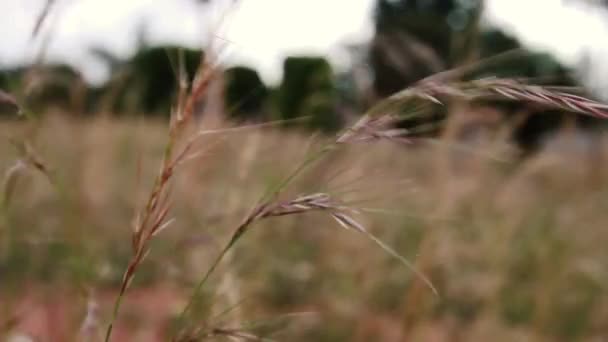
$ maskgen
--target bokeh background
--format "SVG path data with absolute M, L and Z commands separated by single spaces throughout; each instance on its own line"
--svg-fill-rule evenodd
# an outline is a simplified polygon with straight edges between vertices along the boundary
M 176 222 L 156 238 L 130 289 L 117 321 L 113 341 L 167 341 L 192 289 L 261 194 L 284 177 L 313 150 L 353 122 L 380 100 L 433 74 L 466 67 L 466 79 L 494 77 L 515 78 L 536 84 L 568 87 L 597 100 L 608 99 L 605 82 L 608 26 L 608 4 L 598 0 L 352 0 L 348 1 L 244 0 L 172 1 L 0 0 L 0 169 L 3 173 L 0 219 L 0 338 L 10 341 L 101 341 L 124 271 L 131 257 L 131 229 L 135 212 L 142 206 L 157 174 L 167 142 L 167 128 L 179 87 L 172 64 L 181 55 L 192 78 L 201 59 L 219 71 L 202 100 L 189 130 L 258 127 L 206 135 L 197 142 L 206 153 L 181 167 L 173 182 L 171 215 Z M 201 327 L 233 328 L 277 341 L 605 341 L 608 337 L 608 257 L 605 246 L 608 242 L 608 140 L 603 120 L 519 103 L 469 103 L 454 101 L 438 107 L 431 115 L 401 122 L 421 139 L 410 145 L 382 142 L 345 147 L 313 166 L 290 186 L 289 195 L 328 192 L 358 210 L 357 220 L 413 263 L 440 290 L 437 297 L 415 274 L 361 235 L 344 229 L 320 213 L 261 221 L 232 249 L 210 280 L 202 303 L 194 309 L 192 320 Z M 43 166 L 37 170 L 23 167 L 33 160 Z M 279 120 L 290 124 L 254 126 Z

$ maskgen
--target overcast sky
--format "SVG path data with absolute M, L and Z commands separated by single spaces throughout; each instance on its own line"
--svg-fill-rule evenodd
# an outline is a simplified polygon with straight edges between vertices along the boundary
M 190 0 L 58 0 L 39 37 L 32 42 L 30 35 L 36 19 L 46 0 L 0 0 L 0 67 L 33 61 L 40 53 L 42 44 L 46 42 L 45 59 L 51 61 L 64 61 L 81 69 L 88 80 L 95 83 L 101 82 L 108 76 L 103 64 L 90 57 L 88 48 L 94 45 L 106 48 L 120 57 L 126 57 L 133 53 L 137 39 L 143 33 L 149 43 L 175 42 L 195 46 L 204 46 L 212 36 L 218 46 L 223 46 L 221 60 L 230 64 L 244 64 L 258 68 L 266 81 L 276 82 L 280 77 L 282 59 L 287 55 L 302 53 L 327 55 L 336 67 L 347 65 L 347 56 L 341 48 L 342 44 L 367 41 L 373 35 L 372 16 L 374 0 L 241 0 L 239 5 L 227 11 L 227 4 L 232 0 L 218 1 L 214 6 L 197 4 Z M 590 9 L 573 0 L 487 0 L 485 18 L 488 23 L 499 26 L 512 33 L 531 48 L 553 53 L 561 62 L 573 66 L 578 65 L 586 52 L 592 60 L 597 60 L 594 75 L 607 75 L 603 62 L 608 50 L 608 17 L 605 10 Z

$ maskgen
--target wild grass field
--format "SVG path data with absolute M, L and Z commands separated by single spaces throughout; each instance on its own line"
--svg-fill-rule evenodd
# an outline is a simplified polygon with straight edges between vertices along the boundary
M 0 106 L 0 340 L 12 342 L 97 341 L 296 341 L 493 342 L 608 341 L 608 137 L 598 121 L 608 118 L 608 105 L 586 98 L 570 71 L 547 56 L 528 56 L 514 37 L 482 28 L 483 2 L 443 2 L 379 1 L 374 14 L 375 35 L 369 43 L 350 47 L 353 58 L 363 53 L 365 69 L 335 73 L 325 57 L 287 56 L 280 86 L 266 86 L 254 68 L 223 68 L 224 43 L 212 44 L 193 50 L 175 46 L 147 46 L 143 40 L 130 61 L 118 59 L 103 49 L 91 51 L 107 62 L 111 78 L 101 87 L 90 87 L 80 73 L 70 67 L 45 65 L 46 44 L 32 45 L 37 36 L 50 41 L 54 1 L 47 1 L 32 26 L 30 45 L 38 54 L 33 63 L 1 72 Z M 532 116 L 540 119 L 523 135 L 517 134 Z M 523 141 L 540 137 L 538 146 Z
M 437 296 L 418 275 L 353 228 L 345 229 L 323 211 L 273 217 L 256 222 L 225 256 L 189 312 L 189 323 L 195 336 L 208 340 L 338 341 L 604 341 L 608 335 L 608 229 L 608 138 L 565 130 L 534 155 L 524 159 L 516 158 L 515 148 L 499 135 L 487 135 L 467 144 L 456 139 L 459 122 L 455 122 L 451 134 L 406 145 L 388 141 L 347 145 L 332 151 L 296 178 L 281 198 L 294 198 L 322 193 L 347 206 L 350 217 L 412 263 L 437 288 Z M 56 112 L 32 122 L 0 122 L 1 136 L 29 141 L 26 156 L 42 162 L 47 172 L 21 166 L 23 151 L 9 143 L 0 143 L 0 168 L 4 173 L 4 203 L 0 224 L 0 336 L 8 341 L 77 341 L 102 341 L 124 273 L 132 257 L 133 217 L 146 200 L 163 159 L 167 141 L 167 124 L 159 120 L 119 119 L 102 116 L 86 120 Z M 113 341 L 167 341 L 181 323 L 179 317 L 193 290 L 262 193 L 288 175 L 307 154 L 331 138 L 272 126 L 233 130 L 201 136 L 195 144 L 201 153 L 176 169 L 170 194 L 170 216 L 176 220 L 151 240 L 149 250 L 135 274 L 115 322 Z

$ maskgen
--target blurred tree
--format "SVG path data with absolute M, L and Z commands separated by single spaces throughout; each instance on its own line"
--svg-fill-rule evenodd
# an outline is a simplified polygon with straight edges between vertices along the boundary
M 309 124 L 312 128 L 330 131 L 338 129 L 341 124 L 341 119 L 335 109 L 336 96 L 331 67 L 325 58 L 313 57 L 289 57 L 284 61 L 283 72 L 283 79 L 279 90 L 278 107 L 282 119 L 291 119 L 303 116 L 310 116 Z
M 10 94 L 16 89 L 16 75 L 22 74 L 22 71 L 15 69 L 9 70 L 0 70 L 0 116 L 11 116 L 17 113 L 18 109 L 16 105 L 14 97 Z
M 239 66 L 230 68 L 225 71 L 225 98 L 226 106 L 230 116 L 239 120 L 254 120 L 262 118 L 264 114 L 264 110 L 268 99 L 269 91 L 255 70 L 246 67 Z
M 19 113 L 20 107 L 15 97 L 9 93 L 4 91 L 0 87 L 0 116 L 7 115 L 15 115 Z
M 568 86 L 578 85 L 570 71 L 548 54 L 525 52 L 517 40 L 496 29 L 480 26 L 479 20 L 483 4 L 482 0 L 377 0 L 375 22 L 376 31 L 369 50 L 369 57 L 374 78 L 373 88 L 377 96 L 384 97 L 409 86 L 423 78 L 444 70 L 516 49 L 522 49 L 520 54 L 501 59 L 495 63 L 479 64 L 474 71 L 463 76 L 468 79 L 486 77 L 512 77 L 532 79 L 534 83 Z M 577 123 L 586 126 L 598 126 L 598 120 L 582 116 L 577 116 L 555 111 L 544 111 L 524 105 L 497 101 L 483 104 L 499 108 L 507 120 L 515 114 L 527 113 L 526 119 L 515 128 L 514 139 L 527 150 L 537 147 L 544 137 L 555 132 L 564 123 L 566 118 L 574 118 Z M 439 108 L 436 114 L 427 118 L 409 120 L 402 123 L 406 127 L 416 126 L 443 118 L 444 114 Z
M 482 0 L 377 0 L 375 19 L 376 33 L 370 46 L 370 60 L 375 77 L 374 88 L 379 96 L 384 97 L 404 88 L 419 80 L 432 74 L 480 58 L 490 57 L 514 49 L 522 48 L 517 40 L 496 29 L 490 28 L 480 29 L 479 20 L 483 4 Z M 552 76 L 555 82 L 571 84 L 573 80 L 567 76 L 568 71 L 547 54 L 523 54 L 519 57 L 504 61 L 484 70 L 486 75 L 492 73 L 497 76 L 540 77 Z
M 374 88 L 377 94 L 383 97 L 393 93 L 429 75 L 443 70 L 453 65 L 459 59 L 462 46 L 455 47 L 456 41 L 454 37 L 464 34 L 476 20 L 480 5 L 480 0 L 378 0 L 375 12 L 375 23 L 376 33 L 371 43 L 370 54 L 370 60 L 374 74 Z
M 554 85 L 573 85 L 577 82 L 571 77 L 571 72 L 550 55 L 546 53 L 535 53 L 522 51 L 519 55 L 500 61 L 501 62 L 484 68 L 480 68 L 470 77 L 485 77 L 489 76 L 506 77 L 535 78 L 540 82 L 549 82 Z M 480 33 L 478 48 L 480 59 L 488 58 L 499 54 L 523 48 L 518 41 L 504 32 L 496 29 L 489 29 Z
M 570 70 L 560 64 L 557 60 L 547 53 L 536 53 L 522 51 L 522 53 L 502 61 L 498 64 L 479 69 L 468 77 L 472 78 L 493 77 L 511 77 L 531 79 L 535 83 L 570 87 L 578 85 Z M 527 112 L 527 118 L 521 121 L 513 133 L 513 137 L 525 151 L 534 151 L 541 145 L 543 140 L 554 133 L 570 119 L 574 119 L 579 125 L 587 127 L 597 125 L 599 120 L 587 116 L 575 115 L 554 110 L 541 110 L 519 103 L 493 101 L 492 106 L 500 108 L 507 117 L 515 117 Z M 486 30 L 481 34 L 479 46 L 480 57 L 485 58 L 516 49 L 521 49 L 519 42 L 514 38 L 499 30 Z
M 376 31 L 370 45 L 369 58 L 373 76 L 373 92 L 376 97 L 383 98 L 407 87 L 424 78 L 452 67 L 474 56 L 476 31 L 482 2 L 478 0 L 377 0 L 374 19 Z M 439 110 L 432 115 L 423 118 L 415 117 L 401 122 L 401 127 L 410 128 L 431 123 L 445 118 L 444 110 Z
M 148 114 L 154 114 L 169 115 L 171 106 L 178 89 L 176 72 L 178 56 L 177 51 L 181 49 L 183 53 L 185 68 L 191 80 L 203 56 L 203 51 L 182 48 L 173 46 L 142 47 L 129 61 L 121 61 L 102 51 L 96 51 L 97 56 L 103 58 L 112 68 L 113 79 L 95 92 L 100 101 L 105 103 L 106 108 L 113 112 L 131 113 L 142 112 Z
M 458 65 L 465 62 L 471 62 L 479 58 L 487 58 L 510 50 L 522 48 L 518 41 L 499 30 L 490 27 L 480 28 L 479 19 L 482 9 L 483 1 L 479 0 L 377 0 L 375 19 L 376 33 L 371 43 L 369 55 L 375 79 L 374 88 L 377 94 L 384 97 L 404 88 L 419 80 L 432 74 Z M 570 85 L 575 82 L 568 75 L 569 71 L 547 54 L 522 53 L 520 56 L 502 60 L 469 76 L 479 77 L 489 76 L 543 78 L 553 84 Z
M 87 87 L 80 73 L 71 67 L 64 65 L 58 65 L 56 66 L 46 66 L 29 70 L 27 74 L 27 82 L 25 90 L 24 99 L 27 106 L 35 112 L 42 112 L 49 107 L 54 106 L 73 114 L 80 114 L 83 109 L 83 104 L 86 98 Z
M 12 91 L 19 99 L 25 110 L 32 111 L 35 113 L 43 113 L 53 108 L 68 112 L 75 114 L 80 114 L 84 111 L 84 106 L 87 96 L 87 86 L 80 73 L 70 66 L 58 64 L 59 65 L 42 65 L 31 67 L 19 67 L 8 70 L 3 70 L 0 74 L 0 88 Z

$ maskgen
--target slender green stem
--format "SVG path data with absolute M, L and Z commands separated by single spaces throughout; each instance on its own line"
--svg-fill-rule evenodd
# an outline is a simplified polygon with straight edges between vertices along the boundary
M 109 342 L 110 340 L 114 324 L 118 315 L 119 310 L 125 293 L 126 292 L 128 280 L 127 281 L 125 277 L 125 283 L 121 286 L 121 290 L 115 301 L 114 307 L 111 319 L 107 329 L 104 341 Z
M 0 262 L 8 262 L 10 258 L 12 251 L 14 241 L 13 240 L 13 234 L 11 225 L 9 221 L 8 204 L 3 201 L 0 204 L 0 237 L 5 236 L 0 239 L 3 243 L 2 253 L 0 253 Z
M 213 272 L 214 272 L 228 252 L 234 245 L 244 234 L 248 225 L 241 225 L 233 235 L 231 239 L 222 250 L 218 255 L 205 274 L 197 284 L 194 289 L 186 305 L 180 314 L 177 321 L 178 323 L 178 331 L 182 325 L 186 315 L 191 308 L 194 303 L 198 298 L 203 287 Z
M 436 287 L 432 284 L 431 280 L 427 277 L 411 262 L 397 252 L 381 240 L 371 233 L 366 231 L 358 231 L 363 233 L 366 237 L 372 241 L 387 253 L 399 261 L 409 269 L 425 283 L 431 290 L 435 296 L 439 297 L 439 293 Z
M 269 189 L 261 198 L 260 203 L 271 198 L 271 197 L 275 197 L 290 183 L 310 166 L 326 154 L 332 150 L 336 143 L 328 144 L 315 153 L 309 156 L 301 163 L 288 175 L 281 181 L 275 186 Z

